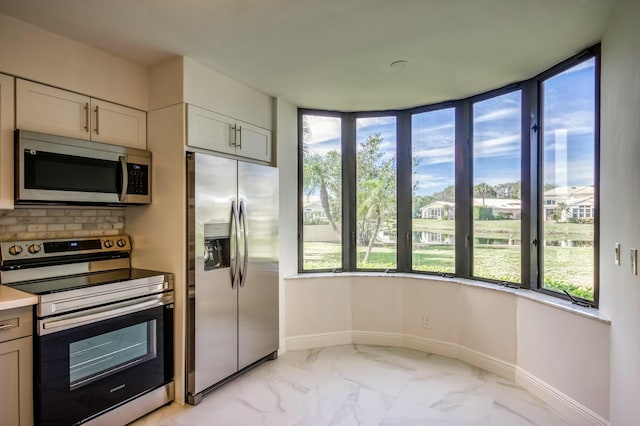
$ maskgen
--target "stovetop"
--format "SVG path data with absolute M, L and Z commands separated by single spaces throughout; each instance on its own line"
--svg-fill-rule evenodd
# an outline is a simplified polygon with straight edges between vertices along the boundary
M 32 294 L 39 295 L 43 295 L 88 288 L 108 284 L 145 278 L 149 278 L 163 275 L 163 273 L 149 270 L 124 268 L 108 271 L 59 277 L 7 284 L 7 286 Z

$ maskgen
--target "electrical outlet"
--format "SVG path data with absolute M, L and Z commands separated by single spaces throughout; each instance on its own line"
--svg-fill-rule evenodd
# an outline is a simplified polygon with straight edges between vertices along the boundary
M 431 328 L 431 324 L 429 318 L 425 315 L 424 314 L 422 320 L 423 328 L 429 329 Z

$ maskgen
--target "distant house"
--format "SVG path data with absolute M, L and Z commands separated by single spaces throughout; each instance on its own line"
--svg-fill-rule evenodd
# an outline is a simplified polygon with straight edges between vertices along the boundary
M 312 200 L 303 205 L 304 221 L 306 222 L 310 222 L 314 221 L 319 222 L 328 222 L 325 212 L 319 200 Z
M 513 199 L 473 198 L 473 205 L 479 207 L 486 207 L 490 209 L 493 216 L 515 219 L 520 219 L 521 215 L 521 200 Z M 455 203 L 444 201 L 435 201 L 420 208 L 420 217 L 424 219 L 446 219 L 451 220 L 455 219 Z
M 420 217 L 424 219 L 444 219 L 453 220 L 455 217 L 455 203 L 444 201 L 435 201 L 421 208 L 420 209 Z
M 544 192 L 544 220 L 556 220 L 559 222 L 565 222 L 570 219 L 590 219 L 594 218 L 595 214 L 594 191 L 592 186 L 574 186 L 572 187 L 564 186 L 550 189 Z

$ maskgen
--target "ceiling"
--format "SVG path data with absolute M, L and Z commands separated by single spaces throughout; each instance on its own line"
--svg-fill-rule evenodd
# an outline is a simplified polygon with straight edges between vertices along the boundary
M 148 68 L 180 55 L 188 56 L 273 96 L 282 97 L 297 106 L 347 111 L 395 109 L 462 98 L 529 78 L 599 41 L 618 0 L 180 0 L 0 0 L 0 12 L 113 54 Z M 398 60 L 409 61 L 405 68 L 394 68 L 389 65 Z

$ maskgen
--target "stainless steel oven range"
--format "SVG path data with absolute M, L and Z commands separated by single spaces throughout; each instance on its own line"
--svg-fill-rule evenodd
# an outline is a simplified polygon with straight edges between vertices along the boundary
M 174 393 L 173 372 L 173 321 L 174 299 L 172 274 L 130 268 L 131 245 L 128 236 L 107 237 L 5 242 L 0 243 L 0 277 L 2 284 L 37 295 L 39 301 L 35 308 L 34 371 L 35 422 L 41 425 L 120 425 L 125 424 L 173 400 Z

